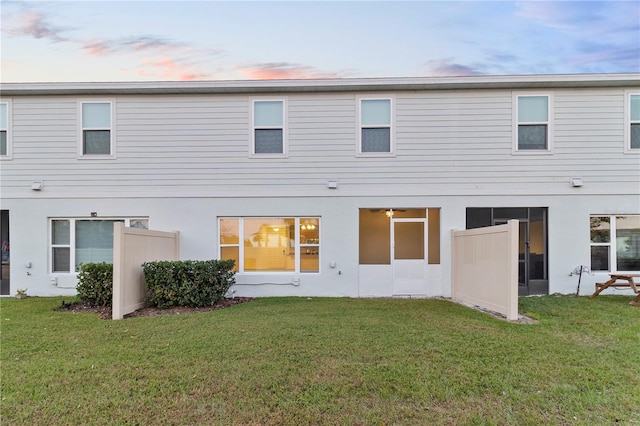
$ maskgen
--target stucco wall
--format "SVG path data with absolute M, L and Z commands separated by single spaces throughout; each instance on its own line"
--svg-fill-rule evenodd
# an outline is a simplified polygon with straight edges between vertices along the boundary
M 491 197 L 479 196 L 457 197 L 438 196 L 392 197 L 328 197 L 321 199 L 310 197 L 272 198 L 214 198 L 80 199 L 2 200 L 2 208 L 10 211 L 11 241 L 11 294 L 18 288 L 28 288 L 30 295 L 74 295 L 76 282 L 74 274 L 50 274 L 50 218 L 87 217 L 94 211 L 101 217 L 148 217 L 150 229 L 180 230 L 181 259 L 217 259 L 217 218 L 233 216 L 317 216 L 321 218 L 321 245 L 320 274 L 301 274 L 299 286 L 286 285 L 280 286 L 260 285 L 265 282 L 291 282 L 291 276 L 286 274 L 238 275 L 237 282 L 251 285 L 237 286 L 237 295 L 347 296 L 356 298 L 359 294 L 358 235 L 358 208 L 403 207 L 440 208 L 441 245 L 440 282 L 431 287 L 433 296 L 451 296 L 451 250 L 449 234 L 452 229 L 465 229 L 465 207 L 502 207 L 535 206 L 548 208 L 549 293 L 574 293 L 577 287 L 577 277 L 568 275 L 579 265 L 590 265 L 589 235 L 589 214 L 640 214 L 640 207 L 635 196 L 580 195 L 581 188 L 575 188 L 575 196 L 527 196 Z M 581 294 L 592 294 L 595 281 L 605 282 L 606 273 L 582 276 Z M 331 262 L 337 263 L 335 269 L 329 266 Z M 31 268 L 24 267 L 29 261 Z

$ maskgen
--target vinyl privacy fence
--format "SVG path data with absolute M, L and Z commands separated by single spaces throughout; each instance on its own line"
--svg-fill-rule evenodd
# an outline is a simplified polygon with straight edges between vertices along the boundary
M 452 230 L 452 294 L 453 298 L 462 302 L 479 306 L 505 315 L 508 320 L 516 320 L 518 316 L 518 220 L 510 220 L 507 224 L 468 230 Z
M 145 303 L 145 285 L 142 264 L 149 261 L 174 260 L 179 260 L 179 232 L 165 232 L 125 227 L 123 223 L 114 223 L 113 270 L 113 290 L 112 319 L 122 319 L 125 315 L 143 307 Z

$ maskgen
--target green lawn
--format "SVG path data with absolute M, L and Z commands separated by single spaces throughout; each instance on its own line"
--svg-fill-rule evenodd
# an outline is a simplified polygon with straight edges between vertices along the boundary
M 102 320 L 92 313 L 54 312 L 62 298 L 0 299 L 1 343 L 1 425 L 205 424 L 278 425 L 328 424 L 335 425 L 499 424 L 509 425 L 606 424 L 640 424 L 640 308 L 629 306 L 629 296 L 601 296 L 595 299 L 550 296 L 520 299 L 520 311 L 539 320 L 538 324 L 512 324 L 444 300 L 407 300 L 266 298 L 212 312 L 168 316 L 132 318 L 119 321 Z

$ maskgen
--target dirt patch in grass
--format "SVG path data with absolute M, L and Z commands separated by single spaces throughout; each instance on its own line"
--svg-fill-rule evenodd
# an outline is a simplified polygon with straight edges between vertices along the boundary
M 237 297 L 233 298 L 227 298 L 223 299 L 211 306 L 192 308 L 194 307 L 174 307 L 165 309 L 161 309 L 156 307 L 145 307 L 124 316 L 124 318 L 170 315 L 175 315 L 202 312 L 206 312 L 229 307 L 235 305 L 252 301 L 255 298 L 243 297 Z M 84 313 L 82 312 L 96 313 L 100 319 L 112 319 L 112 311 L 111 307 L 94 307 L 82 302 L 69 302 L 63 301 L 61 306 L 56 309 L 58 311 L 68 311 L 76 313 Z
M 536 324 L 540 322 L 536 319 L 522 314 L 518 314 L 518 318 L 515 320 L 508 320 L 505 315 L 489 309 L 476 305 L 459 300 L 455 299 L 448 299 L 455 303 L 462 305 L 493 316 L 496 318 L 512 323 L 523 324 Z M 442 299 L 448 300 L 444 298 Z

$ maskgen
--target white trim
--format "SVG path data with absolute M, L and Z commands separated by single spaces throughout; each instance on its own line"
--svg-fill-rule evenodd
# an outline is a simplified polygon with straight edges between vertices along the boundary
M 423 254 L 422 265 L 424 280 L 424 293 L 411 293 L 411 295 L 426 295 L 428 286 L 427 287 L 428 277 L 427 273 L 428 263 L 428 243 L 429 239 L 428 230 L 428 208 L 425 208 L 425 218 L 398 218 L 390 217 L 390 259 L 392 275 L 392 295 L 397 296 L 406 295 L 409 293 L 396 293 L 396 285 L 399 281 L 396 281 L 396 273 L 398 269 L 399 259 L 395 259 L 395 225 L 398 223 L 423 223 Z
M 591 242 L 591 235 L 589 235 L 589 252 L 591 252 L 591 247 L 597 246 L 602 247 L 609 247 L 609 261 L 608 270 L 592 270 L 592 272 L 597 274 L 601 273 L 605 274 L 618 273 L 636 273 L 640 271 L 619 270 L 617 263 L 617 216 L 640 216 L 640 214 L 625 214 L 618 213 L 614 214 L 591 214 L 588 218 L 599 217 L 604 217 L 609 218 L 609 242 Z M 592 266 L 590 262 L 590 267 Z M 589 230 L 590 234 L 591 230 Z
M 0 83 L 0 91 L 8 96 L 23 95 L 59 94 L 63 95 L 74 94 L 92 96 L 99 94 L 190 94 L 237 93 L 242 94 L 253 91 L 280 93 L 287 91 L 342 92 L 367 91 L 470 89 L 486 89 L 525 90 L 542 85 L 552 88 L 617 87 L 629 87 L 637 84 L 640 77 L 640 73 L 604 73 L 602 74 L 567 74 L 472 76 L 438 77 L 320 79 L 254 80 L 147 82 L 102 82 Z
M 7 125 L 6 129 L 0 129 L 6 131 L 6 155 L 0 155 L 0 160 L 4 161 L 13 159 L 12 138 L 12 98 L 0 98 L 0 104 L 6 104 L 7 115 L 6 119 Z
M 77 159 L 87 160 L 116 159 L 116 116 L 115 112 L 116 106 L 116 102 L 115 98 L 86 98 L 86 99 L 77 99 L 77 129 Z M 104 128 L 84 129 L 82 123 L 83 113 L 82 108 L 83 104 L 91 104 L 89 103 L 104 104 L 109 104 L 110 108 L 110 128 Z M 84 154 L 83 139 L 83 130 L 110 130 L 110 154 L 106 155 Z
M 319 275 L 321 271 L 322 260 L 322 252 L 321 248 L 322 240 L 322 221 L 320 216 L 221 216 L 217 218 L 217 254 L 218 258 L 222 259 L 221 250 L 224 247 L 238 247 L 238 275 L 256 276 L 261 275 Z M 244 264 L 244 245 L 245 235 L 244 223 L 246 219 L 294 219 L 294 227 L 296 231 L 294 242 L 294 248 L 295 254 L 293 271 L 245 271 Z M 300 219 L 317 219 L 319 228 L 319 242 L 316 244 L 300 244 Z M 238 233 L 239 240 L 237 244 L 223 244 L 220 242 L 221 236 L 221 220 L 238 220 Z M 318 271 L 301 271 L 301 247 L 313 247 L 318 247 Z
M 624 147 L 623 152 L 626 154 L 640 154 L 640 148 L 631 149 L 631 124 L 640 124 L 640 120 L 631 121 L 631 96 L 640 96 L 640 89 L 631 89 L 629 90 L 625 90 L 624 107 Z
M 75 226 L 72 226 L 72 219 L 64 218 L 49 218 L 49 224 L 48 235 L 49 233 L 48 244 L 49 264 L 48 268 L 49 274 L 56 276 L 62 275 L 77 274 L 77 272 L 71 270 L 73 265 L 75 265 L 75 252 L 72 248 L 72 241 L 75 242 Z M 65 221 L 69 222 L 69 244 L 56 244 L 54 247 L 53 240 L 53 221 Z M 69 267 L 70 271 L 54 271 L 53 266 L 54 253 L 54 248 L 69 248 L 70 255 L 69 260 Z
M 250 142 L 249 151 L 249 157 L 254 158 L 278 158 L 276 159 L 288 158 L 289 155 L 288 150 L 288 97 L 252 97 L 249 102 L 249 131 L 250 133 L 249 138 Z M 283 153 L 255 153 L 255 132 L 256 128 L 254 120 L 255 112 L 255 104 L 258 102 L 282 102 L 282 126 L 261 126 L 257 129 L 282 129 L 282 133 Z
M 68 276 L 77 276 L 78 272 L 75 271 L 76 251 L 75 243 L 76 239 L 75 232 L 75 225 L 76 221 L 123 221 L 125 226 L 130 226 L 131 220 L 147 220 L 147 226 L 149 226 L 149 217 L 137 216 L 130 217 L 48 217 L 48 267 L 47 265 L 48 274 L 53 277 Z M 69 265 L 70 271 L 66 272 L 62 271 L 53 271 L 53 251 L 54 247 L 52 239 L 53 237 L 53 221 L 69 221 L 69 244 L 59 244 L 54 246 L 62 248 L 69 247 L 70 259 Z
M 554 152 L 554 96 L 553 92 L 522 91 L 524 92 L 512 92 L 512 155 L 552 155 Z M 518 127 L 519 129 L 518 112 L 519 98 L 530 97 L 540 97 L 542 96 L 547 97 L 548 114 L 546 122 L 527 122 L 528 125 L 542 124 L 547 125 L 547 148 L 539 150 L 520 150 L 518 147 Z
M 370 94 L 366 95 L 356 95 L 356 114 L 357 120 L 356 131 L 356 138 L 355 157 L 396 157 L 395 148 L 396 119 L 395 106 L 395 95 L 391 94 Z M 390 124 L 377 126 L 368 125 L 368 127 L 390 128 L 390 152 L 362 152 L 362 118 L 361 109 L 362 101 L 367 101 L 369 100 L 388 100 L 390 103 Z

